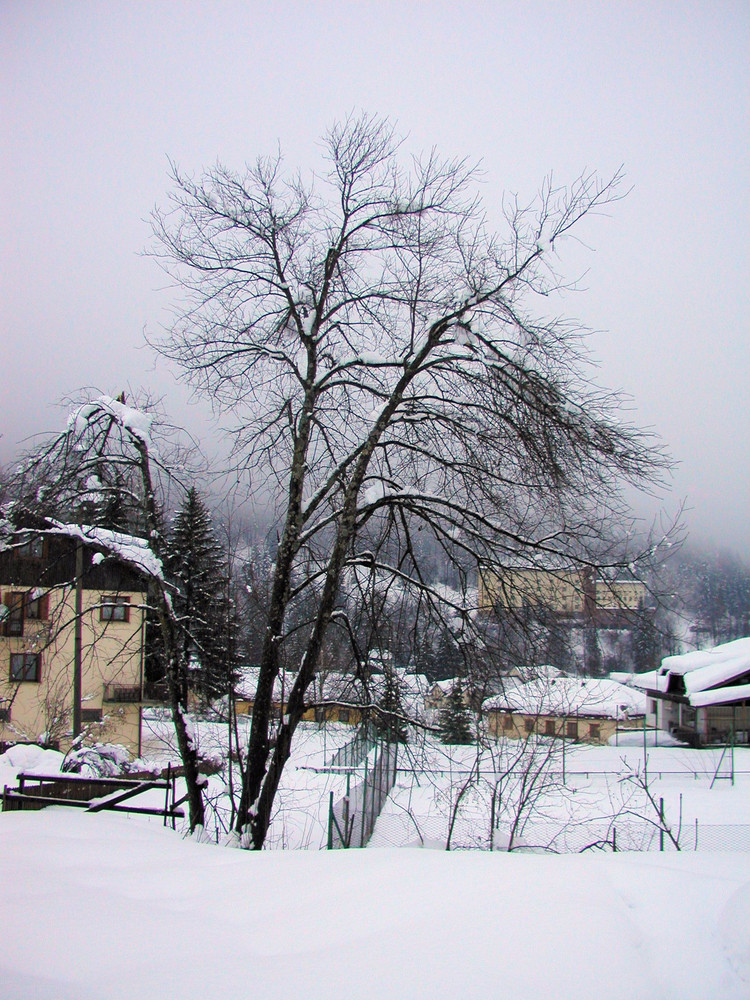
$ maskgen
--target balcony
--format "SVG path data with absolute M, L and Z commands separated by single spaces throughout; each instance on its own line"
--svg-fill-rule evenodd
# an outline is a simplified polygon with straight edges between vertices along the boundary
M 141 690 L 139 685 L 106 684 L 104 690 L 103 701 L 110 703 L 138 703 L 141 699 Z

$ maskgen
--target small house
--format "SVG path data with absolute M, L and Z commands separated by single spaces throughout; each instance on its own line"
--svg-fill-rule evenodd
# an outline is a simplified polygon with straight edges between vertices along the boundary
M 633 683 L 643 690 L 648 698 L 649 722 L 680 739 L 698 746 L 714 743 L 750 743 L 750 636 L 703 650 L 665 657 L 657 670 L 634 676 Z
M 646 707 L 646 699 L 643 693 L 609 680 L 585 677 L 543 676 L 529 681 L 507 685 L 504 691 L 484 701 L 482 707 L 488 732 L 495 738 L 505 737 L 515 739 L 538 735 L 604 745 L 621 730 L 642 728 Z

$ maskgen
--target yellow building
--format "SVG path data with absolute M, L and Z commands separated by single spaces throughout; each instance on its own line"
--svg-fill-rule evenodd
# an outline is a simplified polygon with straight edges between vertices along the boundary
M 587 615 L 591 617 L 620 613 L 629 614 L 637 611 L 646 604 L 647 590 L 641 581 L 630 579 L 608 580 L 594 577 L 593 571 L 585 568 L 557 568 L 515 567 L 502 570 L 481 569 L 479 575 L 478 601 L 480 610 L 538 608 L 548 610 L 567 617 Z
M 642 692 L 610 680 L 589 678 L 556 676 L 550 674 L 525 683 L 509 683 L 503 692 L 486 700 L 482 707 L 488 733 L 495 738 L 525 739 L 535 735 L 604 745 L 620 732 L 642 729 L 646 707 L 646 699 Z
M 75 651 L 80 647 L 82 731 L 89 741 L 121 743 L 136 755 L 140 752 L 142 686 L 144 654 L 146 592 L 141 577 L 117 559 L 105 558 L 90 546 L 81 546 L 81 587 L 77 596 L 76 542 L 68 538 L 40 535 L 0 553 L 0 593 L 3 608 L 0 633 L 0 742 L 39 741 L 58 745 L 67 751 L 73 737 Z
M 317 675 L 305 698 L 309 705 L 302 717 L 302 721 L 335 722 L 356 726 L 362 721 L 363 711 L 358 706 L 364 701 L 362 692 L 352 676 L 331 673 Z M 235 709 L 238 715 L 252 715 L 260 672 L 259 667 L 245 667 L 240 670 L 235 686 Z M 272 693 L 271 712 L 273 717 L 280 718 L 286 710 L 287 701 L 297 674 L 285 673 L 275 679 Z

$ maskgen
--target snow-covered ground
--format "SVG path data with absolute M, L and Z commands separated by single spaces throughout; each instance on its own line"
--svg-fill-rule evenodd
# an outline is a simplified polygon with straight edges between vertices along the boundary
M 750 850 L 750 749 L 736 749 L 733 755 L 716 750 L 662 747 L 619 747 L 576 746 L 562 751 L 562 743 L 550 744 L 542 740 L 538 749 L 522 752 L 522 743 L 509 740 L 507 753 L 485 749 L 478 762 L 476 748 L 427 745 L 421 754 L 401 754 L 398 781 L 381 814 L 369 846 L 445 845 L 454 811 L 453 848 L 505 849 L 513 832 L 513 847 L 544 848 L 561 853 L 576 852 L 595 842 L 616 843 L 618 850 L 675 849 L 668 833 L 659 834 L 660 826 L 669 827 L 682 850 Z M 491 830 L 493 789 L 496 793 L 494 834 Z M 497 781 L 506 769 L 509 775 Z M 658 811 L 663 808 L 663 825 Z
M 326 852 L 272 851 L 254 854 L 188 841 L 157 823 L 129 817 L 52 808 L 41 812 L 0 815 L 0 875 L 3 887 L 3 932 L 0 938 L 0 996 L 7 1000 L 206 1000 L 228 996 L 315 1000 L 343 996 L 364 1000 L 473 997 L 574 998 L 578 1000 L 746 1000 L 750 990 L 750 854 L 591 854 L 560 856 L 388 849 Z
M 0 936 L 0 999 L 7 1000 L 208 999 L 230 995 L 308 1000 L 344 995 L 360 1000 L 387 998 L 523 997 L 527 1000 L 606 997 L 625 1000 L 746 1000 L 750 991 L 750 850 L 708 850 L 711 827 L 750 833 L 750 751 L 734 751 L 735 782 L 719 752 L 657 747 L 598 747 L 554 748 L 539 795 L 518 824 L 514 846 L 577 850 L 588 837 L 617 825 L 619 847 L 635 822 L 652 833 L 652 852 L 534 854 L 502 851 L 519 808 L 522 771 L 540 760 L 514 757 L 511 777 L 501 783 L 493 853 L 489 853 L 491 791 L 509 758 L 491 747 L 477 763 L 476 749 L 427 743 L 400 749 L 398 781 L 376 825 L 370 851 L 319 851 L 326 838 L 329 794 L 343 795 L 346 776 L 321 770 L 354 732 L 349 728 L 306 725 L 284 777 L 268 846 L 306 848 L 253 854 L 187 839 L 151 818 L 50 808 L 41 812 L 0 814 L 3 932 Z M 55 772 L 61 755 L 20 746 L 0 757 L 0 784 L 13 784 L 16 771 Z M 656 813 L 636 779 L 648 768 L 648 790 L 674 830 L 682 816 L 680 853 L 666 840 L 664 854 L 653 850 Z M 155 717 L 143 755 L 162 762 L 172 759 L 169 725 Z M 226 726 L 202 722 L 196 727 L 204 754 L 226 749 Z M 227 777 L 215 775 L 209 791 L 217 808 L 210 833 L 221 837 Z M 443 848 L 454 809 L 453 847 L 484 847 L 484 851 L 404 849 Z M 692 849 L 696 819 L 702 839 L 698 853 Z

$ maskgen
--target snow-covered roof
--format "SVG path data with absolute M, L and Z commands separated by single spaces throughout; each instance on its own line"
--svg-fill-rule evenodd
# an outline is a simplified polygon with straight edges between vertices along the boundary
M 636 687 L 642 690 L 659 690 L 658 686 L 659 674 L 657 670 L 653 670 L 645 672 L 633 674 L 628 686 Z
M 694 707 L 704 707 L 710 705 L 731 703 L 739 701 L 750 700 L 750 684 L 743 684 L 726 687 L 720 687 L 712 690 L 693 692 L 688 696 L 690 704 Z
M 518 665 L 511 668 L 508 675 L 509 679 L 518 679 L 525 683 L 533 680 L 550 679 L 562 676 L 563 672 L 558 668 L 550 664 L 543 664 L 539 665 Z
M 45 533 L 65 536 L 78 539 L 89 545 L 102 549 L 109 556 L 113 556 L 149 576 L 155 578 L 163 579 L 163 566 L 152 550 L 147 540 L 143 538 L 110 530 L 102 527 L 63 523 L 50 519 L 51 528 L 47 529 Z
M 371 677 L 366 693 L 362 680 L 350 674 L 329 672 L 316 676 L 306 695 L 306 702 L 340 702 L 344 704 L 362 704 L 377 703 L 383 696 L 385 685 L 385 675 L 377 674 Z M 393 672 L 399 692 L 404 713 L 418 717 L 423 712 L 425 696 L 429 689 L 429 681 L 425 675 L 407 672 L 406 668 L 395 668 Z M 254 700 L 257 689 L 260 667 L 241 667 L 235 686 L 236 696 L 242 699 Z M 296 679 L 296 675 L 288 671 L 284 676 L 283 685 L 285 701 Z M 282 696 L 282 681 L 279 676 L 274 683 L 273 700 L 279 704 Z
M 446 679 L 435 681 L 431 687 L 432 692 L 436 688 L 440 690 L 443 694 L 447 695 L 451 694 L 455 686 L 462 683 L 460 678 L 450 678 Z
M 726 686 L 737 678 L 750 673 L 750 636 L 715 646 L 711 649 L 694 651 L 687 653 L 665 657 L 658 670 L 646 675 L 640 675 L 640 687 L 648 687 L 661 692 L 668 692 L 671 677 L 677 676 L 683 679 L 686 694 L 694 706 L 729 700 L 742 700 L 742 696 L 736 696 L 736 689 L 729 692 Z M 699 701 L 693 700 L 693 695 L 721 687 L 709 701 L 704 698 Z
M 508 711 L 529 714 L 568 716 L 577 714 L 620 719 L 645 714 L 646 699 L 644 694 L 611 680 L 575 677 L 553 677 L 513 685 L 505 691 L 486 700 L 483 704 L 483 711 Z
M 347 703 L 361 703 L 365 701 L 363 688 L 361 681 L 351 675 L 333 672 L 316 675 L 306 700 L 333 701 L 341 701 Z
M 235 693 L 238 698 L 249 700 L 254 700 L 257 689 L 260 672 L 260 667 L 243 666 L 239 669 L 237 679 L 235 683 Z M 283 688 L 285 700 L 287 698 L 297 676 L 288 672 L 283 675 Z M 273 700 L 279 702 L 282 695 L 282 677 L 277 677 L 274 683 L 273 692 Z

